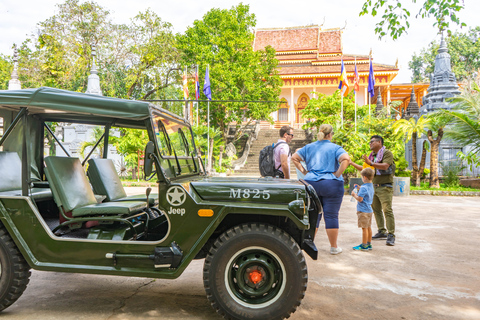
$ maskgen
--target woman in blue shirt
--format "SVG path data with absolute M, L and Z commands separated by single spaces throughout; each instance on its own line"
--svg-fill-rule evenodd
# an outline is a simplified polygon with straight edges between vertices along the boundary
M 343 148 L 331 142 L 334 133 L 331 125 L 323 124 L 319 127 L 318 141 L 309 144 L 299 150 L 292 156 L 292 160 L 298 170 L 305 174 L 304 180 L 313 186 L 317 193 L 323 208 L 326 232 L 331 246 L 330 253 L 335 254 L 341 253 L 342 249 L 337 246 L 338 230 L 339 226 L 338 219 L 338 215 L 343 198 L 344 193 L 343 172 L 349 166 L 350 157 Z M 300 161 L 305 161 L 307 169 L 303 168 Z M 320 215 L 317 221 L 317 231 L 321 219 Z

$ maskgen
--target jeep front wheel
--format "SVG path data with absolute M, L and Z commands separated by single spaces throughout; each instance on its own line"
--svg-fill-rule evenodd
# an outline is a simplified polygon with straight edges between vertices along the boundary
M 261 224 L 244 224 L 226 231 L 215 242 L 205 260 L 204 269 L 204 284 L 207 296 L 215 310 L 226 318 L 241 319 L 284 319 L 296 310 L 304 296 L 308 280 L 306 263 L 302 251 L 292 237 L 284 231 L 273 226 Z
M 0 311 L 3 310 L 14 303 L 22 294 L 26 288 L 31 274 L 29 266 L 2 225 L 0 223 Z

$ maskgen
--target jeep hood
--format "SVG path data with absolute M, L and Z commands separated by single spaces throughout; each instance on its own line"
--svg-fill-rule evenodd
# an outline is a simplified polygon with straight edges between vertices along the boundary
M 235 178 L 205 177 L 203 179 L 191 182 L 191 186 L 202 199 L 206 201 L 236 201 L 249 202 L 270 203 L 285 204 L 298 199 L 306 199 L 306 188 L 304 184 L 297 180 L 290 180 L 271 178 Z

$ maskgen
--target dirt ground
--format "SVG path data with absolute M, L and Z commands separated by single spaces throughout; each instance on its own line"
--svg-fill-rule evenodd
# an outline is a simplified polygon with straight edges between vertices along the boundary
M 356 224 L 355 203 L 349 202 L 350 196 L 345 196 L 340 215 L 340 230 L 339 243 L 345 252 L 335 256 L 329 254 L 329 247 L 322 222 L 316 241 L 320 257 L 316 262 L 307 257 L 309 277 L 308 288 L 303 302 L 290 319 L 480 319 L 480 198 L 424 196 L 394 197 L 394 211 L 396 218 L 396 245 L 392 247 L 385 246 L 385 241 L 374 241 L 372 252 L 354 252 L 351 248 L 361 242 L 361 231 Z M 23 296 L 12 306 L 1 313 L 2 319 L 63 319 L 105 319 L 112 320 L 135 319 L 220 319 L 207 301 L 202 281 L 203 260 L 193 262 L 178 280 L 159 280 L 33 271 L 30 283 Z

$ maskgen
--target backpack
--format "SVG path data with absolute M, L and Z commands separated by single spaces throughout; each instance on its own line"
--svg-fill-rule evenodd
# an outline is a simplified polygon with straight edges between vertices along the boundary
M 272 176 L 270 177 L 274 177 L 276 176 L 276 172 L 280 167 L 275 169 L 274 149 L 279 145 L 287 142 L 279 142 L 279 143 L 266 146 L 260 151 L 259 160 L 259 167 L 260 173 L 263 177 Z

